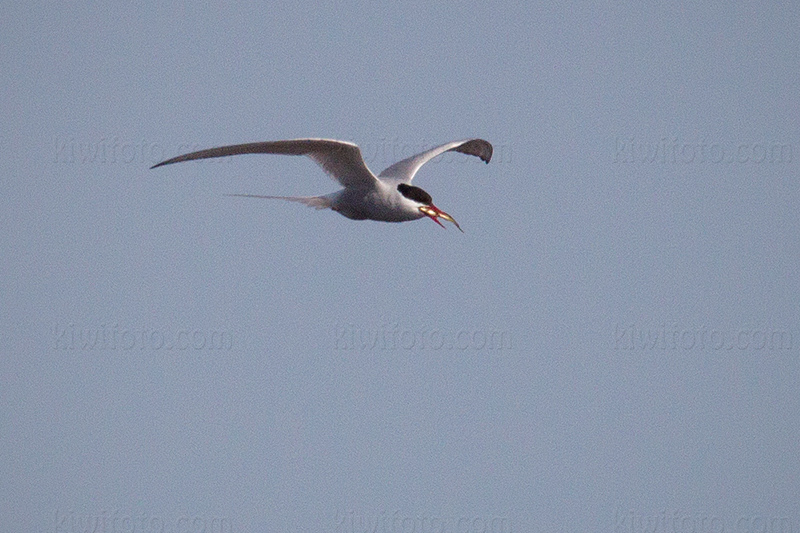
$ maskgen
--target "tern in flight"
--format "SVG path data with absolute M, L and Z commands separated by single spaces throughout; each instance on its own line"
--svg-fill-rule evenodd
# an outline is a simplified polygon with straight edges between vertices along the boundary
M 346 141 L 323 139 L 302 139 L 240 144 L 202 150 L 178 156 L 156 164 L 152 168 L 179 162 L 244 154 L 275 154 L 308 156 L 328 174 L 345 188 L 327 195 L 302 197 L 237 194 L 230 196 L 290 200 L 320 209 L 329 208 L 350 219 L 401 222 L 428 217 L 441 226 L 440 218 L 452 223 L 463 232 L 458 224 L 451 216 L 434 205 L 431 196 L 424 190 L 411 184 L 416 173 L 425 163 L 446 152 L 453 151 L 478 157 L 488 164 L 492 156 L 493 148 L 489 142 L 478 138 L 450 142 L 402 160 L 388 167 L 376 176 L 369 170 L 357 145 Z

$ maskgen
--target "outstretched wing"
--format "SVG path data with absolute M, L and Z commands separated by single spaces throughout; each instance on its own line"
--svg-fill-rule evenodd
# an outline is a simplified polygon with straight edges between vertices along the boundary
M 150 168 L 186 161 L 245 154 L 265 154 L 306 155 L 322 167 L 325 172 L 338 181 L 345 187 L 352 187 L 356 188 L 373 187 L 377 184 L 377 179 L 365 164 L 359 147 L 352 143 L 343 141 L 326 139 L 296 139 L 242 144 L 219 147 L 188 153 L 159 163 Z
M 487 141 L 480 139 L 468 139 L 466 140 L 456 141 L 445 144 L 415 155 L 394 164 L 382 171 L 379 176 L 383 178 L 393 178 L 405 182 L 411 182 L 420 167 L 432 159 L 448 151 L 454 151 L 478 157 L 485 162 L 488 163 L 492 157 L 493 149 L 492 145 Z

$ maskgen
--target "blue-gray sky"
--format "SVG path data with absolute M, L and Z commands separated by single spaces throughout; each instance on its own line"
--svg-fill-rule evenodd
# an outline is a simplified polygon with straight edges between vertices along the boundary
M 800 193 L 800 3 L 609 3 L 380 4 L 355 2 L 227 5 L 6 2 L 0 9 L 0 416 L 0 529 L 11 531 L 258 531 L 463 531 L 800 532 L 800 282 Z M 339 138 L 360 144 L 373 171 L 433 145 L 474 135 L 496 146 L 491 165 L 454 153 L 424 167 L 415 180 L 465 228 L 443 230 L 427 220 L 399 224 L 357 222 L 295 204 L 228 197 L 227 193 L 295 195 L 328 193 L 339 187 L 307 158 L 248 156 L 149 169 L 153 163 L 189 150 L 235 143 L 303 137 Z

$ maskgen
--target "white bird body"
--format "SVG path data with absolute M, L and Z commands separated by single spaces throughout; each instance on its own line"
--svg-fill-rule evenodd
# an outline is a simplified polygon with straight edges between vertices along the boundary
M 470 139 L 451 142 L 420 153 L 398 162 L 385 169 L 376 177 L 367 167 L 357 145 L 343 141 L 324 139 L 296 139 L 225 146 L 186 154 L 158 163 L 151 168 L 178 162 L 235 155 L 259 153 L 293 155 L 306 155 L 316 162 L 327 173 L 343 185 L 343 189 L 326 195 L 306 197 L 236 194 L 231 196 L 290 200 L 320 209 L 329 208 L 350 219 L 395 222 L 416 220 L 427 216 L 440 225 L 439 217 L 451 222 L 461 229 L 452 217 L 434 205 L 429 194 L 420 188 L 411 185 L 412 179 L 421 166 L 435 157 L 449 151 L 455 151 L 478 157 L 488 164 L 493 152 L 490 142 L 480 139 Z

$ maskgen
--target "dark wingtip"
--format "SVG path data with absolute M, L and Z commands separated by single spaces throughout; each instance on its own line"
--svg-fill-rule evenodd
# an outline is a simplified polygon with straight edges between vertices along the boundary
M 485 147 L 486 149 L 481 156 L 481 159 L 487 164 L 490 162 L 493 154 L 493 146 L 489 143 L 486 141 L 484 141 L 486 145 Z
M 149 168 L 154 169 L 162 166 L 188 160 L 186 156 L 191 154 L 185 154 L 187 155 L 175 157 L 158 163 Z
M 493 152 L 493 146 L 488 141 L 478 138 L 467 141 L 458 148 L 456 150 L 469 155 L 473 155 L 478 157 L 483 161 L 488 164 L 492 158 Z
M 154 169 L 158 167 L 163 166 L 172 162 L 171 160 L 167 160 L 158 163 L 150 167 L 150 169 Z

